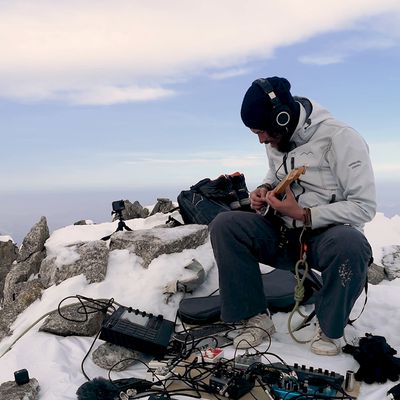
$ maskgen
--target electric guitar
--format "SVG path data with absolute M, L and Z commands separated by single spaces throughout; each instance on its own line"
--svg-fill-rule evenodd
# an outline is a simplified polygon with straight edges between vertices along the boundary
M 282 195 L 285 191 L 288 186 L 295 181 L 303 174 L 304 174 L 306 169 L 305 165 L 300 167 L 296 168 L 291 171 L 280 181 L 276 187 L 271 190 L 275 193 Z M 268 215 L 270 212 L 275 213 L 274 209 L 268 205 L 264 206 L 261 210 L 260 208 L 260 213 L 264 216 Z
M 284 177 L 273 190 L 276 194 L 280 194 L 283 193 L 290 184 L 298 179 L 301 175 L 305 173 L 306 168 L 305 166 L 301 166 L 292 170 L 289 174 Z

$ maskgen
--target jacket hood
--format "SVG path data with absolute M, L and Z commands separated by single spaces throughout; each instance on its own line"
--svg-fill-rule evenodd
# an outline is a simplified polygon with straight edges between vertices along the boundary
M 295 97 L 295 99 L 300 105 L 300 111 L 299 120 L 297 125 L 291 138 L 291 141 L 295 143 L 296 147 L 308 142 L 315 133 L 320 123 L 333 118 L 331 114 L 325 109 L 318 104 L 313 101 L 312 102 L 306 98 L 300 97 Z

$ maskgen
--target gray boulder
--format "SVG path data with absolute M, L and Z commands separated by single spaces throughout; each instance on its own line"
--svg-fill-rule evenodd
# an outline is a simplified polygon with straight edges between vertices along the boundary
M 6 275 L 8 274 L 14 261 L 17 259 L 18 253 L 18 248 L 13 241 L 10 240 L 6 241 L 0 241 L 0 301 L 2 300 L 5 280 Z
M 5 278 L 4 283 L 4 304 L 7 305 L 16 300 L 16 298 L 26 287 L 25 283 L 38 273 L 42 261 L 46 255 L 46 251 L 44 246 L 45 242 L 49 237 L 49 233 L 46 217 L 41 217 L 40 221 L 34 225 L 24 239 L 20 249 L 16 260 L 13 264 Z
M 110 242 L 110 251 L 117 250 L 127 249 L 143 259 L 142 266 L 147 269 L 152 260 L 163 254 L 169 254 L 181 252 L 186 249 L 195 248 L 205 243 L 208 238 L 208 226 L 194 224 L 180 226 L 167 229 L 157 228 L 124 232 L 117 232 L 112 235 Z
M 125 208 L 123 209 L 121 213 L 122 217 L 123 220 L 127 220 L 137 218 L 145 218 L 149 216 L 149 211 L 148 209 L 143 207 L 137 200 L 133 203 L 132 203 L 128 200 L 124 200 L 124 204 Z M 119 215 L 115 214 L 114 213 L 113 221 L 117 220 Z
M 0 269 L 4 267 L 10 267 L 13 262 L 17 259 L 18 255 L 18 248 L 16 244 L 11 240 L 7 240 L 9 241 L 0 241 Z
M 378 265 L 374 263 L 373 263 L 369 266 L 368 271 L 368 283 L 375 285 L 379 283 L 387 278 L 384 267 Z
M 34 225 L 24 239 L 19 252 L 17 260 L 19 262 L 27 260 L 31 255 L 37 252 L 41 252 L 44 248 L 44 243 L 49 237 L 49 231 L 46 217 L 43 216 L 38 223 Z
M 16 303 L 12 303 L 6 307 L 0 309 L 0 341 L 5 337 L 11 333 L 10 328 L 11 324 L 15 321 L 19 313 L 18 309 L 18 305 Z
M 50 333 L 61 336 L 94 336 L 100 329 L 105 316 L 105 315 L 101 310 L 93 312 L 93 308 L 87 308 L 95 305 L 84 300 L 82 303 L 74 303 L 61 308 L 59 314 L 58 310 L 54 311 L 48 316 L 39 329 L 41 331 Z M 104 300 L 104 305 L 106 305 L 107 300 Z
M 16 384 L 15 381 L 11 381 L 5 382 L 0 385 L 0 399 L 5 400 L 37 400 L 39 397 L 39 391 L 40 389 L 38 381 L 34 378 L 31 378 L 28 383 L 21 385 Z
M 5 279 L 4 288 L 4 302 L 6 305 L 10 303 L 15 301 L 20 293 L 26 290 L 26 285 L 27 281 L 31 279 L 32 276 L 36 275 L 39 271 L 42 260 L 45 258 L 45 251 L 43 250 L 34 253 L 28 258 L 23 261 L 18 262 L 13 264 L 10 270 Z
M 77 261 L 72 262 L 68 264 L 60 264 L 57 259 L 57 257 L 48 257 L 42 261 L 39 273 L 41 282 L 45 288 L 52 286 L 50 285 L 58 284 L 71 277 L 83 274 L 89 283 L 100 282 L 104 280 L 107 271 L 108 255 L 109 250 L 106 241 L 98 240 L 73 246 L 79 257 Z
M 157 198 L 157 202 L 150 214 L 150 216 L 151 216 L 157 213 L 165 213 L 163 214 L 169 213 L 172 209 L 176 208 L 175 207 L 170 199 L 166 198 Z
M 390 246 L 383 247 L 384 256 L 382 258 L 382 263 L 385 269 L 385 271 L 390 281 L 391 280 L 400 277 L 400 245 L 394 245 Z
M 77 221 L 73 224 L 76 225 L 87 225 L 91 224 L 87 221 L 89 220 L 81 220 Z
M 0 340 L 9 334 L 10 334 L 10 327 L 17 317 L 22 312 L 30 305 L 39 298 L 41 297 L 44 288 L 38 279 L 37 279 L 21 283 L 19 287 L 20 292 L 16 296 L 15 300 L 11 302 L 6 304 L 3 308 L 0 309 Z
M 112 368 L 113 371 L 121 371 L 126 369 L 138 361 L 142 357 L 143 359 L 143 354 L 130 349 L 106 342 L 102 344 L 93 352 L 92 357 L 93 362 L 98 366 L 104 369 L 109 370 Z

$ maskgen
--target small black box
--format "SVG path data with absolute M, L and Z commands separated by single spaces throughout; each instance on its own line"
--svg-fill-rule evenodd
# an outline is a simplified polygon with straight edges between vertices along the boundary
M 28 383 L 30 379 L 29 380 L 29 375 L 27 369 L 22 369 L 14 372 L 15 381 L 18 385 L 22 385 Z

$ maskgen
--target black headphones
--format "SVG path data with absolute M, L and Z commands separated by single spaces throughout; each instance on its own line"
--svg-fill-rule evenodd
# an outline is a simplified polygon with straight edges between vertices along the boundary
M 291 119 L 291 111 L 289 107 L 281 103 L 281 102 L 275 93 L 272 86 L 268 80 L 269 79 L 263 79 L 261 78 L 254 81 L 253 83 L 259 86 L 266 94 L 270 100 L 273 108 L 272 113 L 272 120 L 275 126 L 273 128 L 279 131 L 287 127 Z

